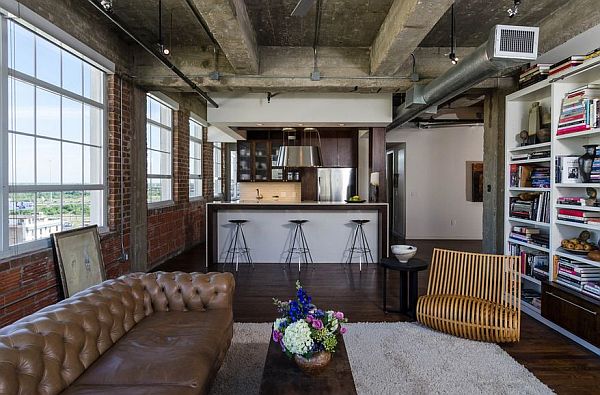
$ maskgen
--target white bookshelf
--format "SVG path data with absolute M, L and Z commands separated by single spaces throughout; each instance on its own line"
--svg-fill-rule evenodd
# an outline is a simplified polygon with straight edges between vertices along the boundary
M 556 161 L 557 156 L 581 156 L 584 152 L 583 145 L 590 144 L 600 145 L 600 128 L 558 136 L 556 134 L 560 113 L 562 100 L 567 92 L 588 84 L 600 84 L 600 57 L 586 62 L 581 66 L 545 80 L 509 95 L 506 99 L 505 142 L 505 254 L 511 253 L 509 243 L 520 246 L 526 251 L 549 255 L 550 266 L 547 274 L 550 281 L 555 281 L 554 257 L 562 257 L 593 266 L 600 267 L 600 263 L 589 259 L 584 255 L 570 253 L 561 247 L 561 240 L 577 237 L 583 230 L 587 230 L 592 234 L 591 241 L 597 243 L 600 239 L 600 224 L 585 224 L 557 219 L 558 209 L 571 209 L 592 212 L 600 212 L 600 207 L 589 206 L 561 205 L 556 203 L 558 197 L 585 197 L 587 188 L 595 188 L 600 193 L 600 183 L 555 183 Z M 543 223 L 510 217 L 510 198 L 524 192 L 550 192 L 550 223 Z M 551 142 L 522 146 L 518 136 L 519 132 L 528 128 L 529 109 L 534 102 L 539 102 L 541 106 L 551 111 Z M 510 168 L 515 165 L 550 166 L 550 188 L 510 187 Z M 550 245 L 546 248 L 508 238 L 512 227 L 521 225 L 538 228 L 541 232 L 549 235 Z M 542 281 L 523 273 L 522 277 L 524 289 L 541 290 Z M 540 310 L 524 300 L 522 304 L 524 312 L 543 322 L 550 322 L 541 316 Z M 550 150 L 550 158 L 512 160 L 513 156 Z M 561 328 L 561 332 L 587 347 L 588 343 Z M 548 326 L 556 327 L 555 323 Z

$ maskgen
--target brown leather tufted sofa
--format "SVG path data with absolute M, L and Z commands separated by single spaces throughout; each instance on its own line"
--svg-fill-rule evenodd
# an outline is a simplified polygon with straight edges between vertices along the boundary
M 95 286 L 0 329 L 0 394 L 201 394 L 206 393 L 230 346 L 233 326 L 232 305 L 235 283 L 231 273 L 157 273 L 133 273 Z

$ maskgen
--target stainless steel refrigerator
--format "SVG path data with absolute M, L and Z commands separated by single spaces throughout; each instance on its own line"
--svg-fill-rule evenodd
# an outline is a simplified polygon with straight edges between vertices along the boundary
M 357 194 L 357 168 L 318 168 L 318 200 L 325 202 L 342 202 Z

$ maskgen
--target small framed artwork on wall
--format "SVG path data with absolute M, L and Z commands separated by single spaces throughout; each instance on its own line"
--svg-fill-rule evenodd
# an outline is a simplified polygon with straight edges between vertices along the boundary
M 62 287 L 65 298 L 69 297 L 78 292 L 106 280 L 106 275 L 102 255 L 99 235 L 97 225 L 85 227 L 53 234 L 52 236 L 60 273 L 62 283 Z

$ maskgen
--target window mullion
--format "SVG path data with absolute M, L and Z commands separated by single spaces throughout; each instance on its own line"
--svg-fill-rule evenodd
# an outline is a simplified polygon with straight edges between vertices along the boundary
M 8 98 L 8 67 L 7 63 L 8 55 L 8 36 L 7 21 L 4 16 L 0 16 L 0 71 L 1 75 L 0 80 L 0 119 L 1 123 L 0 128 L 0 251 L 7 251 L 9 246 L 9 218 L 8 195 Z

